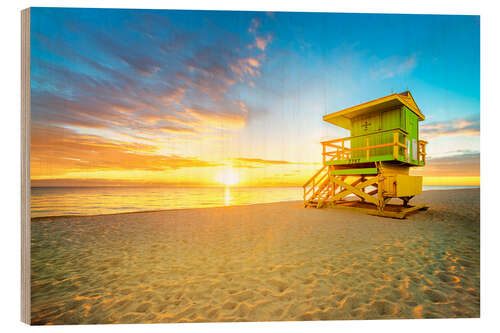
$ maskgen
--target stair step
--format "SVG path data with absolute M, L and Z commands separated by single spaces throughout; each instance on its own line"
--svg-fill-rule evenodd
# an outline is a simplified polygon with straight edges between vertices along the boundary
M 304 192 L 309 191 L 308 196 L 304 196 L 304 207 L 319 207 L 323 205 L 329 198 L 332 194 L 332 188 L 328 171 L 330 170 L 325 166 L 317 172 L 304 186 Z M 316 181 L 320 181 L 317 184 Z M 311 192 L 314 191 L 314 193 Z

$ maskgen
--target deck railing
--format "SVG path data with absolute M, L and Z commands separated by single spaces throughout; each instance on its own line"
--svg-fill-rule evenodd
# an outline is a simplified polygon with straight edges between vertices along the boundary
M 323 164 L 325 165 L 327 161 L 335 161 L 352 160 L 354 152 L 362 152 L 356 155 L 356 158 L 362 159 L 367 162 L 370 161 L 370 157 L 380 155 L 380 149 L 377 153 L 375 149 L 387 147 L 393 147 L 392 151 L 387 152 L 396 160 L 401 156 L 405 156 L 407 161 L 409 157 L 408 152 L 408 138 L 406 133 L 399 129 L 393 129 L 365 135 L 355 136 L 325 141 L 321 142 L 323 147 Z M 418 140 L 418 161 L 425 163 L 425 149 L 426 141 Z M 391 135 L 392 139 L 388 142 L 380 144 L 373 144 L 377 135 L 380 142 L 381 135 Z M 356 147 L 353 147 L 352 142 L 355 138 L 357 142 Z M 365 143 L 361 147 L 360 144 Z
M 418 161 L 424 164 L 425 164 L 426 160 L 426 145 L 428 142 L 424 140 L 419 140 L 418 143 Z

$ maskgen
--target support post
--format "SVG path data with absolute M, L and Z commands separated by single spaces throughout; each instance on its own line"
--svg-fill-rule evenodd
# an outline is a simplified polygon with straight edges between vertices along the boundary
M 344 141 L 342 141 L 342 149 L 341 160 L 344 160 L 344 156 L 345 152 L 344 147 Z
M 377 207 L 379 211 L 382 211 L 383 209 L 384 204 L 383 189 L 383 183 L 382 183 L 384 178 L 383 178 L 382 174 L 379 173 L 377 176 L 377 185 L 378 183 L 377 190 L 377 195 L 378 203 Z
M 395 132 L 394 133 L 394 141 L 393 156 L 395 160 L 397 160 L 399 155 L 399 132 L 397 131 Z
M 422 146 L 423 156 L 423 160 L 422 158 L 424 165 L 426 161 L 426 145 L 425 142 Z
M 366 177 L 362 175 L 361 177 L 361 181 L 362 183 L 366 181 Z M 366 193 L 365 188 L 363 188 L 360 190 L 364 193 Z M 365 202 L 365 198 L 363 197 L 361 197 L 361 201 L 364 202 Z
M 367 149 L 366 156 L 367 162 L 369 161 L 370 157 L 370 149 L 369 136 L 367 136 L 366 139 L 366 143 Z
M 409 148 L 408 143 L 408 139 L 406 135 L 404 137 L 405 152 L 404 156 L 407 161 L 409 162 L 410 160 Z

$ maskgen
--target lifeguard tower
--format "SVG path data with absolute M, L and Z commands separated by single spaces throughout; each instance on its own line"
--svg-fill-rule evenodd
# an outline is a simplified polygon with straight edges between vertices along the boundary
M 333 207 L 354 209 L 375 215 L 397 218 L 405 218 L 407 214 L 426 207 L 425 205 L 409 206 L 410 199 L 422 192 L 422 176 L 409 176 L 410 167 L 424 166 L 426 154 L 425 149 L 427 142 L 419 139 L 419 122 L 425 119 L 414 100 L 410 91 L 397 94 L 393 94 L 330 114 L 324 116 L 322 120 L 350 131 L 350 137 L 321 142 L 323 149 L 323 166 L 304 186 L 304 207 Z M 388 202 L 394 198 L 402 199 L 401 205 Z

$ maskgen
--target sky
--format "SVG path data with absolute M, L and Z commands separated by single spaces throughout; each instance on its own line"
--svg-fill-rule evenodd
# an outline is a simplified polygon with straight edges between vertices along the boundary
M 424 185 L 479 185 L 480 48 L 478 16 L 204 11 L 31 8 L 31 177 L 33 186 L 140 185 L 211 186 L 226 184 L 245 186 L 301 186 L 322 164 L 322 140 L 349 136 L 349 132 L 322 121 L 323 115 L 394 93 L 410 90 L 426 120 L 420 123 L 420 138 L 427 140 L 428 165 L 412 172 L 424 176 Z

